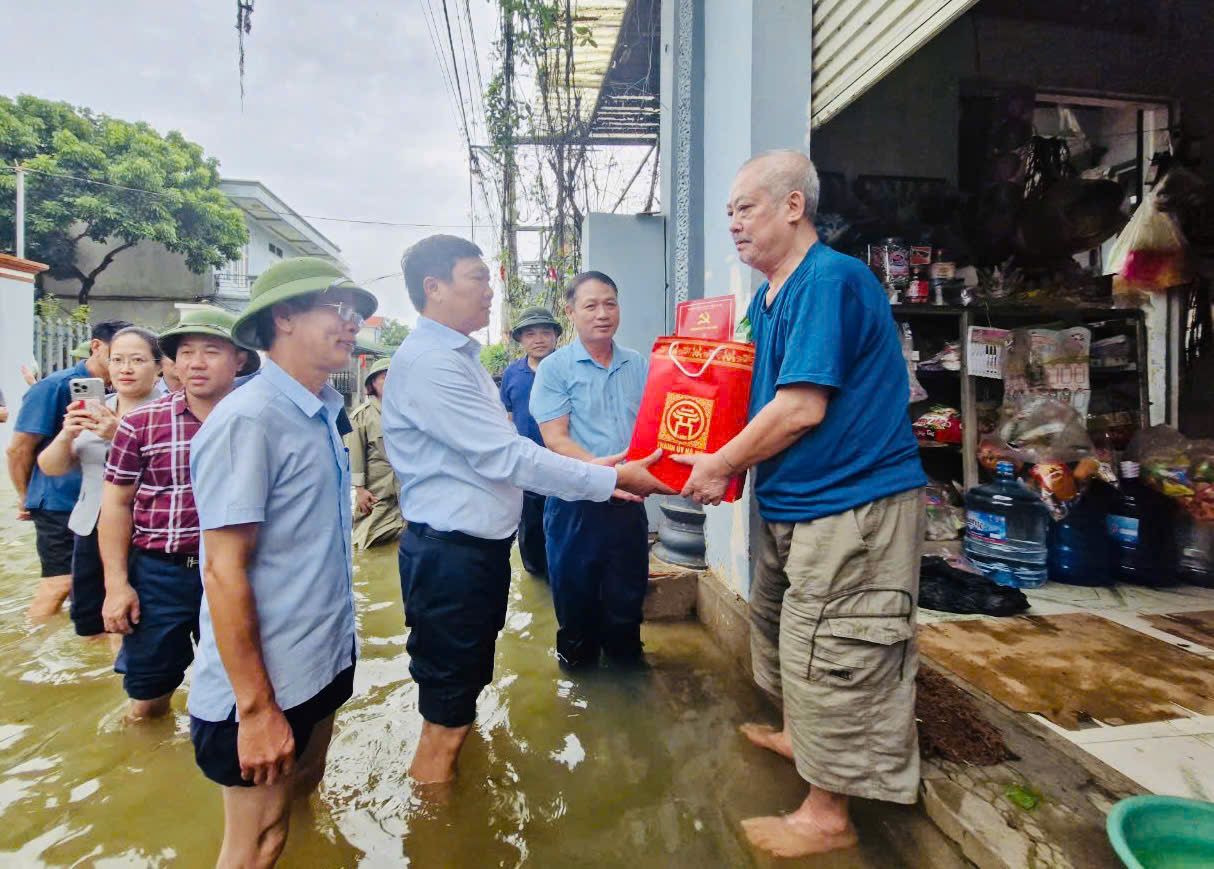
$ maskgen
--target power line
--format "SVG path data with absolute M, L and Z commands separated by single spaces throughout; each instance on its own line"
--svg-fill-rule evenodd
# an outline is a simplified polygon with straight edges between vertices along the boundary
M 390 221 L 362 218 L 349 218 L 276 211 L 266 208 L 269 213 L 279 217 L 296 217 L 313 220 L 362 225 L 372 225 L 403 228 L 470 228 L 471 224 L 447 224 L 399 221 Z M 23 171 L 45 176 L 76 181 L 81 183 L 164 198 L 172 198 L 170 194 L 157 191 L 131 187 L 63 173 L 59 173 L 22 166 Z M 17 166 L 0 166 L 0 170 L 16 173 Z

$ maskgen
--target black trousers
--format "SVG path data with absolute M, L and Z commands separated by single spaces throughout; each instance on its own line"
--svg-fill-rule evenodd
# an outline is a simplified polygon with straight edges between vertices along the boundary
M 544 530 L 544 515 L 546 496 L 524 491 L 524 501 L 518 535 L 518 542 L 523 568 L 529 573 L 536 576 L 547 576 L 548 569 L 545 549 L 546 541 Z
M 617 660 L 637 659 L 641 654 L 640 628 L 648 579 L 648 522 L 643 504 L 624 502 L 569 502 L 549 497 L 545 512 L 549 576 L 558 623 L 557 650 L 559 659 L 569 667 L 597 663 L 600 651 Z
M 419 710 L 426 721 L 448 727 L 461 727 L 474 722 L 477 696 L 492 679 L 496 636 L 504 626 L 511 575 L 509 560 L 513 538 L 486 540 L 459 533 L 434 531 L 424 524 L 411 522 L 399 545 L 399 564 L 406 624 L 411 629 L 405 646 L 410 657 L 409 671 L 419 689 Z

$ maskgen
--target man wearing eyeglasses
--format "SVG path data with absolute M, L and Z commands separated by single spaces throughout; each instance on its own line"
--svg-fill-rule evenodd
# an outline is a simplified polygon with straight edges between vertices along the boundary
M 242 346 L 268 351 L 262 371 L 230 395 L 215 411 L 195 438 L 191 467 L 202 535 L 203 602 L 200 639 L 189 704 L 196 761 L 206 776 L 224 787 L 225 833 L 218 862 L 220 866 L 272 865 L 285 845 L 292 799 L 306 796 L 322 778 L 336 710 L 351 697 L 357 652 L 352 574 L 352 506 L 349 464 L 339 425 L 344 400 L 327 382 L 331 374 L 347 367 L 360 325 L 376 309 L 377 300 L 326 260 L 303 257 L 275 263 L 251 286 L 251 303 L 235 324 L 232 335 Z

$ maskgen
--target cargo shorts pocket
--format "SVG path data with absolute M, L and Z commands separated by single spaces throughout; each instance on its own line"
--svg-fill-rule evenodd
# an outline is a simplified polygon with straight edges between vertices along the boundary
M 898 589 L 869 589 L 850 593 L 825 605 L 811 644 L 807 676 L 810 681 L 845 688 L 868 690 L 881 688 L 898 683 L 904 676 L 909 645 L 914 636 L 910 601 L 894 604 L 905 593 Z

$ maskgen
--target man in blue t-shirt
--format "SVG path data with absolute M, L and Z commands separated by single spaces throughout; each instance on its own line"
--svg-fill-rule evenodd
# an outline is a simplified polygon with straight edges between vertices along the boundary
M 115 332 L 130 325 L 127 321 L 111 320 L 97 323 L 92 329 L 88 357 L 72 367 L 52 373 L 32 385 L 23 398 L 7 451 L 8 470 L 19 500 L 19 518 L 34 521 L 42 578 L 29 607 L 30 618 L 45 619 L 57 612 L 70 592 L 72 555 L 74 540 L 67 523 L 80 492 L 81 476 L 79 469 L 57 477 L 46 476 L 37 466 L 37 454 L 59 434 L 71 398 L 70 381 L 75 378 L 100 378 L 109 384 L 109 344 Z
M 500 397 L 517 432 L 540 446 L 545 446 L 539 428 L 529 409 L 531 391 L 539 364 L 555 350 L 562 328 L 547 308 L 536 306 L 525 309 L 511 332 L 512 338 L 522 346 L 525 356 L 511 363 L 503 373 L 500 388 Z M 537 576 L 547 576 L 546 545 L 543 526 L 546 495 L 524 491 L 523 508 L 518 533 L 518 542 L 522 564 L 527 573 Z
M 776 856 L 798 856 L 849 847 L 857 842 L 848 809 L 849 796 L 914 804 L 919 780 L 913 685 L 918 663 L 915 629 L 924 476 L 907 414 L 908 380 L 894 321 L 883 289 L 863 263 L 825 247 L 813 228 L 820 182 L 809 158 L 795 151 L 776 151 L 754 157 L 739 170 L 729 198 L 730 228 L 740 260 L 766 276 L 748 311 L 756 352 L 747 427 L 715 454 L 675 458 L 694 467 L 683 494 L 705 504 L 719 503 L 729 478 L 753 468 L 753 488 L 761 516 L 750 595 L 752 660 L 757 684 L 783 701 L 785 720 L 781 730 L 751 724 L 742 728 L 751 741 L 791 759 L 812 788 L 804 803 L 793 814 L 744 821 L 749 840 Z

